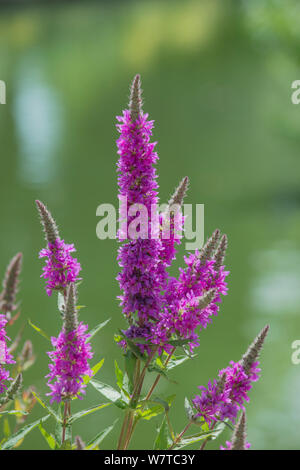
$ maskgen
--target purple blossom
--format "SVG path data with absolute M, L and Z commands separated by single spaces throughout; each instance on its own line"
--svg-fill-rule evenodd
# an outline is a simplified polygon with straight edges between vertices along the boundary
M 248 376 L 245 372 L 241 364 L 231 361 L 229 366 L 219 372 L 219 381 L 209 382 L 207 388 L 200 386 L 198 387 L 202 392 L 201 396 L 196 396 L 192 401 L 197 412 L 196 416 L 203 416 L 209 425 L 214 421 L 229 419 L 234 423 L 239 409 L 244 409 L 244 403 L 249 401 L 248 393 L 252 387 L 252 382 L 258 381 L 258 374 L 260 370 L 258 367 L 258 362 L 253 363 Z M 223 386 L 219 386 L 223 380 Z
M 188 177 L 183 179 L 169 202 L 167 210 L 162 214 L 158 214 L 158 188 L 156 171 L 153 165 L 157 162 L 158 156 L 155 150 L 155 143 L 151 142 L 153 123 L 141 109 L 140 77 L 136 76 L 133 82 L 129 110 L 125 110 L 122 116 L 117 117 L 119 122 L 117 126 L 120 136 L 117 141 L 119 160 L 117 164 L 120 206 L 120 217 L 121 227 L 118 234 L 121 245 L 118 252 L 118 261 L 122 271 L 116 276 L 123 294 L 119 297 L 123 312 L 131 326 L 123 334 L 129 338 L 134 339 L 141 337 L 149 342 L 149 346 L 138 345 L 142 351 L 148 350 L 153 345 L 159 345 L 159 353 L 163 349 L 168 353 L 172 349 L 168 342 L 172 339 L 190 339 L 189 345 L 191 349 L 199 345 L 197 329 L 205 328 L 212 318 L 218 312 L 222 294 L 227 294 L 227 285 L 225 279 L 228 274 L 223 265 L 227 240 L 217 258 L 213 259 L 219 234 L 205 247 L 206 262 L 203 264 L 198 252 L 185 257 L 186 268 L 180 270 L 178 279 L 169 276 L 168 269 L 176 255 L 176 245 L 180 243 L 184 220 L 180 209 L 188 184 Z M 139 228 L 133 238 L 130 231 L 133 221 Z M 208 294 L 212 296 L 204 306 L 203 300 Z M 120 342 L 121 347 L 126 347 L 126 340 Z M 140 217 L 144 212 L 146 208 L 147 217 Z M 136 218 L 141 220 L 138 225 Z
M 218 383 L 215 379 L 212 384 L 210 380 L 206 389 L 204 386 L 197 387 L 202 391 L 201 396 L 198 395 L 193 398 L 193 404 L 197 411 L 196 417 L 203 417 L 209 425 L 214 421 L 218 420 L 217 414 L 221 406 L 230 402 L 227 392 L 221 390 Z
M 225 279 L 229 272 L 224 270 L 223 265 L 218 271 L 214 269 L 215 260 L 209 260 L 202 266 L 197 250 L 195 254 L 191 254 L 184 258 L 187 267 L 180 270 L 179 278 L 169 278 L 167 288 L 164 297 L 164 307 L 158 323 L 154 326 L 153 330 L 154 342 L 155 338 L 159 341 L 166 341 L 171 334 L 176 334 L 178 337 L 191 339 L 190 348 L 192 349 L 199 345 L 198 339 L 197 328 L 203 329 L 212 321 L 212 317 L 218 313 L 221 300 L 221 294 L 227 295 L 227 286 Z M 215 289 L 215 295 L 211 302 L 204 308 L 200 300 L 204 295 L 208 293 L 211 289 Z
M 118 261 L 122 269 L 117 278 L 123 293 L 120 297 L 123 313 L 130 318 L 136 311 L 138 327 L 143 327 L 145 322 L 157 319 L 159 315 L 162 299 L 160 294 L 165 281 L 166 275 L 162 267 L 160 259 L 162 248 L 161 240 L 157 238 L 150 238 L 151 230 L 155 224 L 150 221 L 151 207 L 158 203 L 157 194 L 156 172 L 153 166 L 158 157 L 154 150 L 155 144 L 150 142 L 154 122 L 148 120 L 148 115 L 141 113 L 136 120 L 132 123 L 130 111 L 126 110 L 117 118 L 120 123 L 117 127 L 121 135 L 117 142 L 119 158 L 118 167 L 119 175 L 118 179 L 120 199 L 126 198 L 128 210 L 134 204 L 143 204 L 147 211 L 148 216 L 146 227 L 141 227 L 141 236 L 124 244 L 119 248 Z M 127 231 L 133 218 L 126 213 L 127 221 L 126 229 Z M 124 240 L 122 230 L 119 234 L 120 241 Z M 148 238 L 143 238 L 143 229 L 147 232 Z
M 85 333 L 88 327 L 81 322 L 76 329 L 67 334 L 62 330 L 57 338 L 52 337 L 51 341 L 55 350 L 47 353 L 54 364 L 49 364 L 50 373 L 45 377 L 49 377 L 48 384 L 51 390 L 47 395 L 51 395 L 50 403 L 55 401 L 59 403 L 63 400 L 74 397 L 83 398 L 79 395 L 85 392 L 86 385 L 83 382 L 83 376 L 86 375 L 92 376 L 92 372 L 88 363 L 88 359 L 92 358 L 93 354 L 91 351 L 91 347 L 90 343 L 86 342 L 90 335 Z
M 46 258 L 46 264 L 43 268 L 43 274 L 40 276 L 46 279 L 46 291 L 49 297 L 51 296 L 53 290 L 65 290 L 68 285 L 79 280 L 78 276 L 81 269 L 80 263 L 76 259 L 72 257 L 70 253 L 76 251 L 74 245 L 75 244 L 67 244 L 62 240 L 58 238 L 54 243 L 48 243 L 48 248 L 42 249 L 39 254 L 39 258 Z
M 0 393 L 2 393 L 7 387 L 4 381 L 11 380 L 9 372 L 2 366 L 6 364 L 11 364 L 15 363 L 12 356 L 9 352 L 6 341 L 11 339 L 6 334 L 5 327 L 8 321 L 4 314 L 0 314 Z

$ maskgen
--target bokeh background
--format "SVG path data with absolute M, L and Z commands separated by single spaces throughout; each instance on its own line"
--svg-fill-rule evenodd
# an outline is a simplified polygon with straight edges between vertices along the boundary
M 205 238 L 217 227 L 230 237 L 227 265 L 230 270 L 229 294 L 224 300 L 218 317 L 202 334 L 197 358 L 175 369 L 171 377 L 179 382 L 174 386 L 161 379 L 159 393 L 166 394 L 176 391 L 177 397 L 171 416 L 176 431 L 182 430 L 185 418 L 183 398 L 192 395 L 232 359 L 237 361 L 257 332 L 268 322 L 271 329 L 261 360 L 262 376 L 251 392 L 251 401 L 248 407 L 248 438 L 254 449 L 299 449 L 300 385 L 300 367 L 291 363 L 291 343 L 300 337 L 300 187 L 300 107 L 291 103 L 291 83 L 300 77 L 300 3 L 296 0 L 220 0 L 140 1 L 34 2 L 0 2 L 0 79 L 7 83 L 7 105 L 0 105 L 1 178 L 0 189 L 1 213 L 0 248 L 0 267 L 2 274 L 10 258 L 18 251 L 25 253 L 21 289 L 21 319 L 8 332 L 13 337 L 23 321 L 25 337 L 33 341 L 38 362 L 25 374 L 25 385 L 34 384 L 40 394 L 46 393 L 45 377 L 48 366 L 48 343 L 27 325 L 28 318 L 52 335 L 56 335 L 61 327 L 55 297 L 48 298 L 40 278 L 42 263 L 37 254 L 44 244 L 34 202 L 37 197 L 47 204 L 56 218 L 64 239 L 76 245 L 84 279 L 80 292 L 80 303 L 87 306 L 80 315 L 91 327 L 111 316 L 111 321 L 93 342 L 95 361 L 106 358 L 98 379 L 114 385 L 113 362 L 115 358 L 122 364 L 121 352 L 113 340 L 114 332 L 125 325 L 116 297 L 119 291 L 115 278 L 119 270 L 116 261 L 117 241 L 96 238 L 96 208 L 101 202 L 117 204 L 115 116 L 127 105 L 130 82 L 135 73 L 142 73 L 145 108 L 156 122 L 155 137 L 160 158 L 158 165 L 161 202 L 165 202 L 181 178 L 189 174 L 191 182 L 186 203 L 205 203 Z M 111 407 L 85 418 L 74 431 L 87 441 L 121 414 L 119 409 Z M 151 448 L 160 419 L 140 424 L 131 448 Z M 22 449 L 44 449 L 46 444 L 36 428 L 21 445 Z M 84 402 L 74 405 L 87 407 L 103 400 L 91 387 Z M 114 448 L 119 427 L 102 443 L 105 449 Z M 227 431 L 209 446 L 217 449 L 230 435 Z M 27 422 L 45 414 L 37 404 Z M 185 253 L 183 244 L 173 271 L 177 270 Z

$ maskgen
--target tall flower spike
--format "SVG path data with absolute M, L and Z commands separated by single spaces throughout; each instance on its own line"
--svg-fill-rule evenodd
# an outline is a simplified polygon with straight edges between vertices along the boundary
M 50 212 L 42 202 L 38 200 L 34 201 L 36 202 L 37 208 L 40 215 L 41 221 L 45 234 L 46 241 L 49 243 L 54 244 L 59 237 L 59 232 L 56 223 L 53 218 Z
M 8 266 L 6 270 L 5 276 L 3 282 L 3 290 L 0 296 L 0 310 L 6 314 L 6 315 L 12 312 L 17 308 L 15 304 L 17 291 L 18 291 L 19 277 L 21 271 L 22 263 L 22 253 L 19 253 L 13 257 Z
M 0 399 L 0 406 L 2 406 L 6 404 L 10 401 L 14 399 L 17 394 L 20 390 L 22 385 L 23 378 L 21 373 L 19 373 L 8 388 L 5 394 L 5 396 Z
M 266 337 L 269 330 L 269 325 L 266 325 L 257 336 L 249 347 L 245 354 L 243 355 L 241 360 L 241 364 L 246 374 L 248 375 L 253 365 L 257 360 L 259 356 L 261 350 Z
M 246 450 L 247 448 L 246 435 L 246 415 L 243 411 L 235 427 L 232 438 L 231 443 L 232 443 L 231 448 L 231 450 Z
M 170 266 L 176 255 L 175 243 L 179 244 L 181 240 L 181 235 L 184 223 L 184 219 L 180 209 L 187 190 L 189 179 L 185 176 L 182 180 L 172 196 L 164 213 L 160 215 L 162 246 L 161 260 L 165 265 L 166 267 Z
M 206 261 L 211 258 L 211 256 L 215 250 L 220 237 L 220 230 L 216 229 L 201 250 L 200 249 L 199 256 L 201 266 L 205 265 Z
M 132 122 L 135 122 L 141 114 L 142 110 L 142 96 L 141 83 L 140 76 L 138 73 L 134 78 L 133 83 L 132 81 L 130 96 L 129 109 Z
M 224 263 L 225 256 L 228 244 L 227 236 L 224 234 L 221 239 L 220 243 L 215 253 L 214 258 L 215 261 L 214 268 L 217 272 Z
M 74 284 L 71 284 L 68 289 L 67 291 L 65 308 L 64 319 L 64 329 L 66 334 L 68 334 L 77 328 L 78 324 L 77 312 L 76 307 L 76 288 Z
M 177 205 L 181 206 L 182 204 L 188 188 L 189 179 L 190 178 L 186 177 L 182 179 L 182 180 L 176 189 L 174 193 L 168 203 L 168 208 L 172 207 L 172 205 Z

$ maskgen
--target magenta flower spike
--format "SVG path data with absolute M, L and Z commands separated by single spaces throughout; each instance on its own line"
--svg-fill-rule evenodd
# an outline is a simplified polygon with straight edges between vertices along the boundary
M 244 410 L 244 406 L 245 402 L 249 402 L 248 392 L 252 389 L 253 383 L 259 379 L 258 357 L 269 329 L 268 325 L 262 329 L 262 330 L 250 346 L 240 362 L 236 363 L 233 360 L 228 367 L 219 371 L 219 380 L 214 380 L 214 383 L 209 382 L 207 388 L 202 386 L 197 387 L 202 391 L 201 395 L 196 395 L 192 401 L 196 411 L 196 417 L 203 417 L 210 426 L 213 421 L 222 421 L 227 418 L 234 423 L 239 410 Z
M 7 345 L 7 342 L 10 338 L 7 336 L 5 327 L 8 321 L 5 315 L 0 314 L 0 395 L 7 389 L 6 381 L 12 380 L 9 372 L 3 366 L 7 364 L 11 364 L 15 363 L 12 356 L 9 352 Z
M 58 337 L 52 337 L 51 341 L 55 351 L 47 352 L 52 362 L 49 366 L 50 372 L 46 377 L 48 378 L 48 385 L 51 390 L 48 394 L 50 397 L 50 403 L 55 401 L 59 403 L 64 400 L 68 400 L 75 397 L 81 398 L 85 391 L 86 386 L 83 382 L 83 376 L 86 375 L 92 376 L 92 372 L 89 365 L 88 360 L 92 358 L 91 345 L 87 340 L 90 335 L 86 333 L 88 326 L 77 320 L 75 287 L 72 283 L 68 289 L 66 299 L 66 311 L 65 311 L 63 328 Z
M 46 258 L 46 264 L 43 268 L 43 274 L 41 275 L 46 281 L 46 291 L 49 297 L 51 296 L 53 291 L 60 291 L 64 293 L 67 287 L 72 283 L 74 283 L 80 280 L 79 273 L 81 270 L 81 266 L 77 259 L 72 257 L 71 253 L 76 252 L 74 244 L 67 244 L 62 240 L 60 239 L 57 226 L 52 216 L 47 208 L 40 201 L 36 201 L 36 203 L 44 230 L 47 243 L 47 248 L 42 249 L 39 254 L 39 258 Z
M 137 74 L 132 85 L 129 109 L 124 111 L 122 116 L 116 117 L 120 123 L 116 126 L 121 135 L 117 141 L 119 158 L 118 167 L 118 173 L 119 197 L 122 204 L 125 200 L 127 204 L 121 215 L 128 220 L 119 233 L 120 242 L 124 241 L 125 236 L 129 240 L 120 247 L 118 257 L 119 264 L 122 269 L 117 278 L 123 292 L 120 298 L 125 316 L 132 321 L 132 325 L 126 333 L 127 337 L 145 337 L 151 335 L 151 324 L 158 319 L 162 302 L 161 289 L 165 284 L 166 274 L 160 262 L 162 247 L 161 240 L 150 236 L 154 226 L 150 219 L 152 207 L 158 204 L 156 175 L 156 171 L 153 165 L 159 158 L 154 150 L 156 143 L 151 141 L 153 121 L 148 120 L 148 114 L 144 114 L 141 108 L 141 99 L 140 78 Z M 130 225 L 134 217 L 129 214 L 130 210 L 135 204 L 142 204 L 147 211 L 147 219 L 140 227 L 140 232 L 134 240 L 130 235 Z M 136 318 L 132 318 L 136 312 Z
M 190 180 L 186 177 L 182 180 L 169 202 L 166 211 L 160 215 L 157 210 L 158 198 L 158 188 L 156 171 L 154 165 L 159 157 L 154 150 L 156 144 L 151 142 L 153 123 L 142 110 L 140 79 L 139 74 L 133 80 L 129 106 L 118 119 L 117 129 L 121 133 L 117 143 L 119 157 L 118 166 L 118 176 L 121 222 L 119 233 L 119 240 L 122 244 L 119 249 L 118 260 L 121 270 L 117 277 L 123 294 L 119 297 L 123 311 L 130 325 L 124 333 L 126 337 L 131 339 L 140 337 L 148 341 L 149 345 L 157 345 L 160 353 L 163 348 L 168 353 L 172 349 L 168 343 L 172 339 L 190 339 L 189 345 L 191 350 L 199 344 L 196 329 L 203 329 L 212 321 L 212 317 L 218 313 L 221 296 L 227 294 L 227 286 L 225 279 L 228 274 L 223 264 L 228 239 L 223 237 L 218 247 L 220 233 L 217 229 L 200 252 L 185 257 L 186 269 L 180 270 L 178 279 L 169 276 L 168 269 L 176 255 L 176 244 L 180 243 L 184 220 L 180 209 Z M 140 208 L 142 204 L 147 214 L 146 220 L 140 221 L 139 229 L 135 233 L 135 237 L 131 237 L 131 229 Z M 138 344 L 141 350 L 148 349 L 142 344 Z M 126 347 L 126 341 L 121 341 L 122 346 Z

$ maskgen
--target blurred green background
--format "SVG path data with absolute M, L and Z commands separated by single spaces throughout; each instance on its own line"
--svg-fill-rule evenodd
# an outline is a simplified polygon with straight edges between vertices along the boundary
M 37 256 L 44 243 L 34 203 L 36 198 L 46 202 L 56 219 L 65 242 L 75 242 L 84 280 L 80 290 L 80 304 L 87 305 L 80 315 L 91 327 L 111 316 L 112 320 L 93 343 L 95 353 L 93 364 L 105 356 L 105 364 L 98 378 L 114 385 L 113 362 L 115 358 L 122 364 L 121 352 L 113 340 L 114 332 L 125 325 L 116 297 L 119 291 L 115 278 L 119 270 L 116 261 L 117 241 L 96 238 L 96 207 L 102 203 L 117 204 L 115 118 L 127 105 L 130 82 L 135 73 L 141 73 L 144 92 L 144 108 L 156 122 L 154 137 L 160 157 L 158 166 L 161 202 L 165 202 L 181 178 L 189 174 L 191 182 L 186 203 L 205 203 L 205 238 L 217 227 L 230 237 L 227 265 L 230 270 L 229 295 L 225 297 L 219 315 L 202 334 L 197 358 L 175 369 L 172 375 L 178 386 L 160 380 L 160 393 L 177 393 L 177 399 L 170 415 L 176 431 L 182 430 L 185 420 L 183 397 L 197 394 L 197 385 L 204 384 L 231 360 L 239 360 L 251 340 L 267 322 L 271 329 L 261 360 L 262 376 L 251 392 L 251 403 L 247 405 L 248 437 L 253 449 L 299 449 L 300 367 L 291 363 L 291 342 L 300 338 L 300 239 L 300 158 L 300 107 L 291 104 L 291 83 L 300 77 L 300 5 L 298 1 L 228 0 L 140 1 L 31 3 L 23 2 L 0 5 L 0 78 L 7 84 L 7 104 L 0 107 L 1 174 L 0 195 L 1 206 L 0 267 L 3 273 L 10 258 L 18 251 L 25 253 L 20 293 L 22 316 L 8 332 L 13 337 L 21 324 L 25 324 L 24 338 L 32 338 L 38 362 L 25 374 L 25 385 L 35 384 L 39 393 L 46 394 L 45 376 L 48 370 L 47 343 L 26 324 L 28 318 L 52 335 L 57 335 L 61 325 L 55 297 L 47 298 L 40 275 L 43 263 Z M 122 413 L 113 407 L 87 417 L 73 430 L 87 441 Z M 140 424 L 131 448 L 152 448 L 159 419 Z M 45 449 L 45 443 L 37 428 L 22 444 L 22 449 Z M 86 407 L 102 401 L 100 396 L 90 387 L 86 399 L 73 407 Z M 103 448 L 115 447 L 119 427 L 104 442 Z M 209 446 L 217 449 L 231 434 L 227 431 Z M 37 404 L 27 422 L 44 415 Z M 180 249 L 174 271 L 182 264 L 184 245 Z

